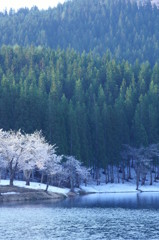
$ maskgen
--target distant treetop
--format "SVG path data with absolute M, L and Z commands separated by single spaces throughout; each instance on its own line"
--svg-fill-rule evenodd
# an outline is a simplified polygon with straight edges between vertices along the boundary
M 0 13 L 0 46 L 4 45 L 13 45 L 17 44 L 23 46 L 31 45 L 49 47 L 55 49 L 59 47 L 62 49 L 73 48 L 79 52 L 87 52 L 91 51 L 95 54 L 103 55 L 109 49 L 114 57 L 118 60 L 126 59 L 133 63 L 138 59 L 140 63 L 148 60 L 153 66 L 157 59 L 158 61 L 159 51 L 159 10 L 154 4 L 153 6 L 149 0 L 139 6 L 137 1 L 121 0 L 72 0 L 59 5 L 55 8 L 46 10 L 38 10 L 37 6 L 30 10 L 26 8 L 15 12 L 11 10 L 9 13 Z

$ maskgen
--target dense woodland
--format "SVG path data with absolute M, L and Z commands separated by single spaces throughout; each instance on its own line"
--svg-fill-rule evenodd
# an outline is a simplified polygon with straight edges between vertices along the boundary
M 87 166 L 98 169 L 113 166 L 125 166 L 122 154 L 124 146 L 130 146 L 127 148 L 140 153 L 135 156 L 144 158 L 142 153 L 159 142 L 159 65 L 158 61 L 159 51 L 159 10 L 154 4 L 153 8 L 148 0 L 144 5 L 137 4 L 136 1 L 116 0 L 78 0 L 59 4 L 57 8 L 40 11 L 35 7 L 30 10 L 21 8 L 16 14 L 12 9 L 9 14 L 0 12 L 0 127 L 6 131 L 21 129 L 22 132 L 30 134 L 37 130 L 41 130 L 49 143 L 58 145 L 57 154 L 61 155 L 74 156 Z M 158 152 L 151 154 L 150 160 L 158 157 Z M 128 163 L 133 154 L 131 150 L 127 156 Z
M 134 64 L 137 58 L 141 62 L 149 61 L 151 65 L 154 65 L 157 60 L 158 62 L 159 50 L 159 30 L 159 9 L 157 9 L 156 5 L 151 5 L 150 1 L 146 0 L 146 5 L 141 1 L 142 4 L 137 3 L 139 1 L 119 0 L 75 0 L 73 1 L 69 1 L 64 4 L 59 4 L 57 8 L 49 9 L 46 11 L 39 11 L 37 7 L 30 9 L 21 9 L 16 13 L 11 9 L 8 15 L 7 12 L 0 13 L 0 46 L 4 45 L 13 45 L 17 44 L 21 46 L 28 46 L 32 45 L 37 46 L 41 45 L 55 49 L 59 47 L 66 50 L 69 46 L 70 47 L 81 53 L 84 51 L 88 52 L 91 50 L 94 54 L 98 54 L 102 55 L 109 49 L 117 60 L 121 61 L 124 59 Z
M 132 65 L 125 61 L 119 63 L 107 53 L 102 57 L 95 57 L 91 54 L 78 54 L 73 50 L 69 49 L 65 51 L 59 49 L 55 51 L 48 48 L 36 47 L 23 48 L 18 46 L 12 47 L 1 47 L 0 52 L 0 127 L 6 130 L 12 129 L 17 130 L 20 128 L 27 133 L 31 133 L 36 130 L 42 130 L 46 138 L 49 142 L 58 146 L 58 154 L 73 155 L 82 161 L 88 166 L 105 167 L 109 164 L 117 164 L 120 160 L 120 153 L 122 148 L 122 144 L 130 144 L 131 146 L 138 147 L 142 145 L 146 146 L 150 144 L 159 142 L 159 65 L 156 63 L 152 68 L 148 62 L 139 65 L 138 60 Z

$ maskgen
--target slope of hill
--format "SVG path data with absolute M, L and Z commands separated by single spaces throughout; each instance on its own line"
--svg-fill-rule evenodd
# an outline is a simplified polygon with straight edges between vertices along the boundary
M 0 45 L 14 45 L 14 47 L 4 46 L 0 48 L 0 128 L 7 129 L 21 129 L 29 133 L 41 128 L 50 143 L 57 143 L 59 154 L 73 155 L 89 166 L 103 167 L 112 163 L 117 165 L 121 158 L 120 153 L 122 145 L 126 143 L 137 147 L 159 142 L 159 64 L 157 63 L 159 54 L 159 10 L 149 2 L 139 7 L 136 1 L 131 2 L 127 0 L 77 0 L 68 2 L 55 8 L 40 12 L 37 8 L 30 9 L 21 9 L 16 13 L 0 14 Z M 122 59 L 128 60 L 136 63 L 130 64 Z M 65 49 L 69 47 L 66 51 L 60 50 L 58 46 Z M 71 48 L 83 53 L 79 54 Z M 146 60 L 155 66 L 152 67 Z M 111 53 L 117 58 L 113 59 Z M 25 46 L 24 48 L 15 44 Z M 49 48 L 56 48 L 56 51 Z M 138 63 L 144 61 L 144 64 Z
M 120 1 L 112 0 L 76 0 L 72 1 L 69 1 L 62 5 L 60 3 L 57 8 L 40 11 L 35 7 L 30 10 L 26 9 L 21 9 L 16 13 L 10 11 L 9 15 L 0 13 L 0 45 L 6 44 L 13 45 L 17 44 L 23 46 L 33 45 L 37 46 L 41 45 L 55 49 L 59 47 L 63 49 L 70 47 L 80 52 L 87 51 L 85 52 L 93 51 L 93 53 L 102 55 L 109 49 L 115 57 L 120 60 L 125 59 L 134 62 L 137 58 L 142 62 L 147 60 L 152 64 L 158 61 L 159 51 L 159 11 L 154 4 L 153 8 L 148 0 L 145 5 L 138 7 L 137 1 L 119 0 Z M 155 1 L 157 5 L 159 1 Z
M 140 65 L 137 61 L 133 66 L 123 60 L 120 64 L 110 58 L 109 53 L 101 58 L 88 54 L 77 54 L 74 50 L 60 51 L 62 50 L 55 51 L 39 47 L 21 48 L 22 47 L 4 47 L 0 48 L 0 128 L 7 130 L 12 129 L 16 130 L 20 128 L 27 133 L 33 132 L 36 130 L 42 130 L 49 142 L 58 146 L 57 153 L 75 156 L 89 166 L 96 165 L 104 167 L 109 163 L 117 164 L 121 157 L 120 152 L 123 144 L 126 143 L 134 146 L 147 145 L 153 143 L 159 142 L 159 64 L 156 64 L 152 69 L 148 63 Z

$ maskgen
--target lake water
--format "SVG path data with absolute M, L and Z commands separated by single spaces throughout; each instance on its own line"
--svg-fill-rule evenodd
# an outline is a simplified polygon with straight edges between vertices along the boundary
M 23 204 L 0 204 L 0 240 L 24 240 L 22 239 L 30 240 L 48 240 L 52 239 L 69 240 L 83 240 L 126 239 L 130 240 L 137 239 L 147 239 L 145 240 L 159 239 L 159 193 L 142 193 L 138 194 L 132 193 L 127 194 L 94 194 L 65 200 L 57 203 L 45 202 L 41 203 Z

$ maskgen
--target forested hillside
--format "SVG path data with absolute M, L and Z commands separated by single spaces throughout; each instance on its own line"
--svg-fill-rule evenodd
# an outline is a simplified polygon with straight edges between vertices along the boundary
M 152 8 L 151 1 L 146 1 L 146 3 L 137 4 L 138 1 L 120 0 L 75 0 L 66 2 L 64 5 L 59 4 L 57 8 L 51 9 L 51 8 L 46 11 L 39 11 L 36 7 L 31 9 L 20 9 L 16 14 L 12 9 L 9 14 L 5 13 L 0 13 L 0 47 L 4 44 L 27 46 L 31 45 L 38 46 L 40 45 L 49 47 L 55 49 L 59 46 L 62 49 L 66 49 L 70 46 L 81 53 L 86 50 L 87 54 L 91 50 L 93 53 L 103 55 L 109 49 L 114 57 L 118 60 L 122 61 L 124 59 L 134 64 L 137 58 L 141 62 L 148 60 L 153 66 L 157 60 L 158 62 L 159 50 L 159 10 L 154 4 Z
M 90 166 L 104 167 L 108 164 L 116 164 L 120 159 L 120 155 L 121 147 L 123 143 L 129 144 L 136 147 L 159 142 L 159 65 L 157 64 L 152 68 L 149 63 L 139 64 L 137 61 L 132 65 L 125 61 L 118 63 L 115 59 L 111 59 L 109 53 L 106 54 L 102 57 L 96 57 L 91 54 L 79 54 L 69 48 L 65 51 L 59 49 L 55 51 L 48 48 L 34 47 L 23 48 L 18 46 L 13 47 L 7 47 L 3 46 L 0 50 L 0 128 L 7 130 L 12 129 L 16 130 L 20 128 L 28 133 L 41 129 L 49 142 L 57 144 L 59 153 L 64 154 L 73 155 Z
M 12 10 L 8 13 L 0 13 L 0 128 L 7 130 L 11 129 L 16 130 L 20 129 L 26 133 L 30 133 L 41 129 L 49 142 L 58 146 L 58 154 L 74 155 L 88 166 L 105 167 L 110 164 L 119 164 L 121 157 L 122 144 L 128 144 L 134 147 L 146 146 L 150 144 L 159 142 L 159 65 L 158 61 L 159 51 L 159 9 L 149 1 L 144 4 L 138 1 L 118 0 L 73 0 L 61 5 L 60 3 L 57 8 L 40 11 L 35 7 L 31 9 L 21 9 L 16 13 Z

